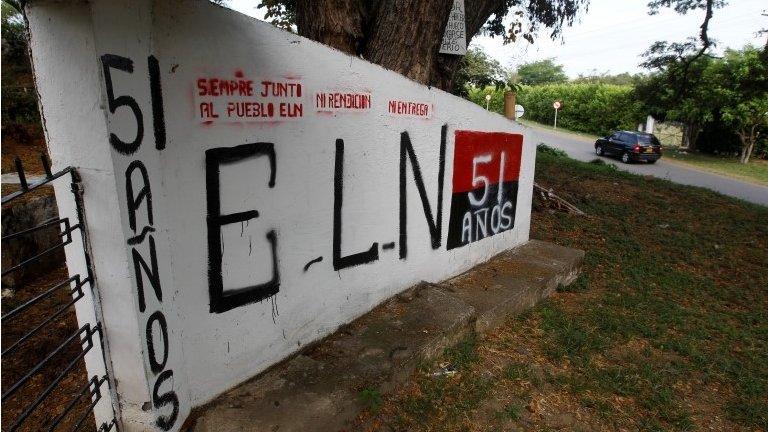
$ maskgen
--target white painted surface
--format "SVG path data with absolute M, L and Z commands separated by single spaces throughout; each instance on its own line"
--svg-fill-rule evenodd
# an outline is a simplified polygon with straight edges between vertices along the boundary
M 516 104 L 515 107 L 515 118 L 518 119 L 523 117 L 525 113 L 525 110 L 523 106 L 518 104 Z
M 111 360 L 115 370 L 119 372 L 119 385 L 128 417 L 137 418 L 140 410 L 135 414 L 130 412 L 149 399 L 137 315 L 133 306 L 135 294 L 129 275 L 128 257 L 122 232 L 116 183 L 108 144 L 104 145 L 107 132 L 104 114 L 100 107 L 102 93 L 89 6 L 85 4 L 27 4 L 27 13 L 31 34 L 30 45 L 44 129 L 54 172 L 71 165 L 77 167 L 86 191 L 84 197 L 96 280 L 95 291 L 101 295 L 107 338 L 120 342 L 111 345 Z M 56 181 L 54 185 L 60 214 L 73 214 L 74 206 L 67 181 Z M 65 250 L 70 274 L 83 270 L 82 252 L 73 245 Z M 97 424 L 109 421 L 110 414 L 107 399 L 95 408 Z M 77 307 L 78 321 L 83 324 L 96 313 L 84 304 Z M 86 360 L 89 376 L 100 375 L 99 360 L 93 361 L 90 353 Z
M 455 0 L 448 20 L 439 52 L 445 54 L 462 55 L 466 55 L 467 51 L 466 30 L 466 21 L 464 0 Z
M 191 408 L 197 406 L 364 313 L 387 298 L 420 281 L 440 281 L 528 240 L 535 143 L 523 142 L 514 228 L 466 245 L 448 249 L 456 131 L 523 132 L 523 127 L 449 94 L 422 86 L 384 69 L 204 1 L 102 1 L 73 5 L 39 1 L 29 7 L 33 57 L 51 154 L 57 166 L 76 165 L 83 175 L 87 214 L 107 336 L 116 378 L 124 430 L 147 430 L 159 418 L 169 420 L 169 428 L 177 431 Z M 275 187 L 269 187 L 270 167 L 268 156 L 251 157 L 219 167 L 221 214 L 258 210 L 258 218 L 221 227 L 223 293 L 236 288 L 267 282 L 274 277 L 268 231 L 275 230 L 279 291 L 265 300 L 211 312 L 207 213 L 206 150 L 255 143 L 273 143 L 275 155 Z M 419 165 L 431 214 L 436 217 L 441 127 L 447 127 L 441 226 L 438 246 L 434 248 L 410 157 L 406 157 L 407 255 L 400 259 L 400 165 L 402 133 L 406 131 Z M 110 146 L 109 133 L 131 142 L 138 128 L 130 107 L 122 106 L 110 113 L 100 59 L 105 53 L 132 59 L 133 74 L 109 68 L 115 96 L 133 96 L 143 116 L 144 137 L 135 153 L 121 154 Z M 263 79 L 302 85 L 302 95 L 201 95 L 197 80 L 216 78 L 237 79 L 239 73 L 257 87 Z M 336 140 L 344 141 L 340 234 L 342 256 L 367 251 L 376 243 L 377 260 L 333 270 Z M 152 223 L 147 218 L 146 199 L 138 205 L 135 229 L 129 223 L 125 170 L 138 160 L 146 167 L 152 194 Z M 167 139 L 165 150 L 156 149 L 148 71 L 150 54 L 158 59 Z M 301 104 L 301 116 L 256 118 L 223 115 L 229 103 L 271 103 Z M 140 311 L 132 248 L 150 265 L 149 237 L 154 238 L 162 300 L 158 299 L 142 270 L 146 310 Z M 160 313 L 166 320 L 169 346 L 167 361 L 161 362 L 164 351 L 157 321 L 150 333 L 159 367 L 152 371 L 146 329 L 152 313 Z M 481 176 L 493 180 L 501 153 L 479 150 L 475 186 L 482 186 Z M 370 106 L 330 99 L 332 107 L 318 103 L 317 94 L 370 95 Z M 172 391 L 178 401 L 178 414 L 171 423 L 173 404 L 159 398 Z M 135 197 L 144 183 L 136 170 L 130 179 Z M 126 244 L 145 227 L 155 229 L 135 245 Z M 219 117 L 200 113 L 201 103 L 212 102 Z M 495 136 L 475 134 L 482 145 L 495 143 Z M 507 170 L 512 156 L 505 154 Z

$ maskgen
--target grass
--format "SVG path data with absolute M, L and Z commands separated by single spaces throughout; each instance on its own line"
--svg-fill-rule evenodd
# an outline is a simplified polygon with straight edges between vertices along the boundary
M 570 287 L 561 287 L 553 297 L 487 335 L 465 341 L 414 377 L 413 382 L 394 395 L 386 395 L 375 417 L 393 430 L 433 431 L 554 430 L 609 431 L 768 430 L 768 222 L 768 209 L 701 189 L 635 176 L 601 164 L 581 163 L 547 151 L 538 152 L 536 180 L 589 213 L 588 218 L 546 211 L 533 212 L 532 237 L 586 250 L 584 273 Z M 450 361 L 458 372 L 451 376 L 434 376 L 426 372 Z
M 681 162 L 711 172 L 739 179 L 750 182 L 768 186 L 768 160 L 763 160 L 752 158 L 748 164 L 741 164 L 736 157 L 726 157 L 689 152 L 685 152 L 675 149 L 670 149 L 665 152 L 666 160 Z
M 375 413 L 379 410 L 383 402 L 382 394 L 378 389 L 370 388 L 365 388 L 358 393 L 358 398 L 365 408 Z

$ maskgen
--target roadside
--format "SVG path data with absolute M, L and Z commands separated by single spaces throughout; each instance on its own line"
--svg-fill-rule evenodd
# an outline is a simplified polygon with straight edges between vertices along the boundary
M 555 191 L 589 214 L 589 218 L 542 210 L 533 212 L 532 237 L 587 251 L 583 274 L 576 282 L 527 314 L 514 318 L 484 338 L 470 338 L 413 376 L 413 383 L 368 409 L 367 420 L 386 430 L 443 431 L 536 430 L 612 431 L 617 430 L 764 430 L 768 428 L 768 320 L 764 319 L 768 304 L 768 240 L 768 209 L 704 190 L 629 174 L 604 164 L 585 163 L 539 151 L 535 181 Z M 455 375 L 434 376 L 440 369 L 455 367 Z
M 761 185 L 768 186 L 768 160 L 753 159 L 747 164 L 741 164 L 734 158 L 727 158 L 697 153 L 693 153 L 678 149 L 671 148 L 665 150 L 665 156 L 667 161 L 701 169 L 705 171 L 738 179 L 743 181 Z
M 708 172 L 704 170 L 681 163 L 671 162 L 665 156 L 655 164 L 623 164 L 619 160 L 608 157 L 599 157 L 595 155 L 593 143 L 585 138 L 575 138 L 568 134 L 532 127 L 526 136 L 535 144 L 544 143 L 550 146 L 564 151 L 572 158 L 584 162 L 588 162 L 599 159 L 615 167 L 620 170 L 638 174 L 647 178 L 655 177 L 681 184 L 702 187 L 727 195 L 768 207 L 768 186 L 747 182 L 722 175 Z
M 548 125 L 523 118 L 524 119 L 518 119 L 517 121 L 526 126 L 533 128 L 548 130 L 548 131 L 559 134 L 564 135 L 587 142 L 593 143 L 599 136 L 580 132 L 578 132 L 560 128 L 555 129 L 552 125 Z
M 740 164 L 736 158 L 728 158 L 696 153 L 691 153 L 672 147 L 665 147 L 663 160 L 681 166 L 723 176 L 757 185 L 768 186 L 768 161 L 753 158 L 748 164 Z M 545 130 L 549 132 L 591 144 L 599 137 L 594 135 L 566 130 L 559 128 L 555 130 L 552 126 L 520 118 L 519 122 L 534 129 Z

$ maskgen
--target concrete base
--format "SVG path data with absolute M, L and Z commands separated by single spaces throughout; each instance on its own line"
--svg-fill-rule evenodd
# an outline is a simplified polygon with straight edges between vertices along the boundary
M 585 252 L 534 240 L 502 254 L 464 274 L 439 284 L 423 283 L 389 300 L 374 310 L 297 356 L 222 395 L 205 407 L 197 410 L 190 418 L 194 432 L 221 431 L 346 431 L 362 408 L 358 395 L 361 390 L 375 388 L 384 394 L 394 390 L 399 383 L 408 378 L 419 362 L 432 359 L 474 331 L 483 332 L 500 325 L 504 320 L 529 308 L 554 292 L 558 285 L 567 285 L 574 281 L 580 271 Z

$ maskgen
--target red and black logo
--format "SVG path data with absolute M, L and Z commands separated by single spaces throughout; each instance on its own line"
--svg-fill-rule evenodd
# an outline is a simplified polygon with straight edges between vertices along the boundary
M 449 250 L 514 228 L 523 138 L 520 134 L 493 132 L 456 131 L 454 156 L 453 185 L 447 246 Z

